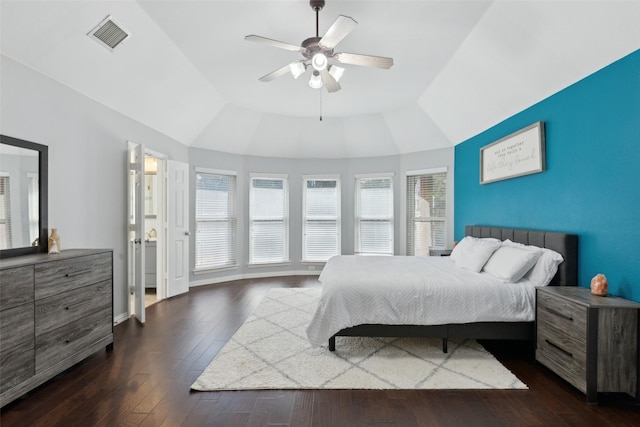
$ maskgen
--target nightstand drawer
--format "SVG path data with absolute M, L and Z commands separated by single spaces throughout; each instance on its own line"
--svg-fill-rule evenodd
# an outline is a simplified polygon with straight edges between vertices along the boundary
M 586 392 L 586 369 L 587 363 L 584 348 L 578 348 L 575 342 L 565 335 L 560 335 L 554 334 L 548 335 L 538 329 L 536 348 L 536 359 L 583 392 Z
M 541 328 L 553 336 L 564 334 L 575 340 L 579 347 L 584 349 L 586 344 L 587 318 L 587 311 L 585 307 L 564 299 L 558 298 L 542 293 L 538 293 L 536 318 L 539 333 Z

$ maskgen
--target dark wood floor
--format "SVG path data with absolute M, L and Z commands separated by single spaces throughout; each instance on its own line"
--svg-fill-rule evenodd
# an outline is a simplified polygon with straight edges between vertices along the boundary
M 188 294 L 161 302 L 147 309 L 147 323 L 143 326 L 131 319 L 115 327 L 115 349 L 111 352 L 101 351 L 20 399 L 1 409 L 0 426 L 207 426 L 353 426 L 366 425 L 389 426 L 542 426 L 640 426 L 640 410 L 627 395 L 600 395 L 601 406 L 587 406 L 583 395 L 534 361 L 529 347 L 515 342 L 486 344 L 499 360 L 528 385 L 529 390 L 452 391 L 276 391 L 190 392 L 189 387 L 271 287 L 319 286 L 316 278 L 287 277 L 272 279 L 246 280 L 192 289 Z

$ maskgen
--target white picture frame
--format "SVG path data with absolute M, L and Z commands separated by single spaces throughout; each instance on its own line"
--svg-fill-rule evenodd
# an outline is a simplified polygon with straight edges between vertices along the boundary
M 480 183 L 484 184 L 546 171 L 544 123 L 539 121 L 490 144 L 480 148 Z

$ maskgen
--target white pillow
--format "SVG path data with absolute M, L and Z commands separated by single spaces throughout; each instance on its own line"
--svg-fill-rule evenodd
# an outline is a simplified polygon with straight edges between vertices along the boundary
M 555 251 L 545 248 L 542 249 L 542 254 L 534 266 L 524 277 L 526 279 L 532 282 L 536 286 L 547 286 L 551 281 L 557 272 L 559 264 L 561 264 L 564 260 L 561 254 Z
M 491 274 L 502 281 L 512 283 L 521 279 L 534 265 L 543 252 L 540 250 L 533 250 L 526 248 L 522 248 L 507 244 L 503 244 L 494 252 L 483 267 L 483 271 Z
M 493 252 L 499 248 L 501 243 L 498 239 L 488 238 L 477 238 L 466 235 L 454 248 L 450 257 L 459 267 L 476 272 L 480 272 L 482 268 Z
M 523 276 L 523 280 L 527 280 L 537 287 L 547 286 L 556 274 L 558 267 L 564 260 L 561 254 L 548 248 L 541 248 L 534 246 L 525 246 L 525 245 L 507 240 L 508 241 L 502 242 L 507 245 L 511 245 L 528 249 L 541 251 L 541 254 L 533 267 Z

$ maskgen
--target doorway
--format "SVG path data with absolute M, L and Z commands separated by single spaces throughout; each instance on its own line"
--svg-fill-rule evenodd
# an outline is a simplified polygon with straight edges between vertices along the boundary
M 143 145 L 128 141 L 128 238 L 128 280 L 130 296 L 129 301 L 129 315 L 134 317 L 141 323 L 145 323 L 145 299 L 150 304 L 188 291 L 189 231 L 189 201 L 188 186 L 189 168 L 187 163 L 167 159 L 165 155 L 145 149 Z M 149 257 L 145 256 L 148 249 Z
M 166 195 L 166 163 L 165 158 L 160 154 L 146 149 L 144 159 L 144 234 L 145 256 L 145 277 L 144 281 L 145 297 L 145 308 L 166 298 L 166 249 Z

